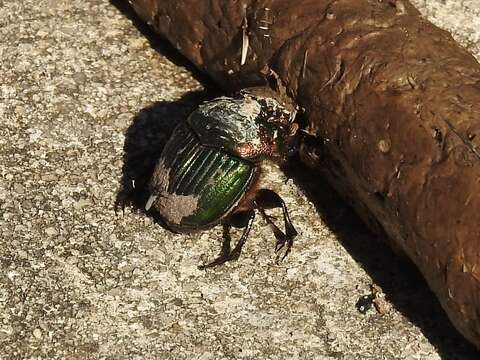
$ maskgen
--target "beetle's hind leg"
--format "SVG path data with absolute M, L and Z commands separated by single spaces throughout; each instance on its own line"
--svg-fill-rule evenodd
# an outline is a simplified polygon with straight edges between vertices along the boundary
M 298 233 L 292 223 L 285 203 L 279 195 L 273 191 L 268 189 L 261 189 L 257 191 L 254 203 L 256 208 L 272 230 L 277 241 L 275 248 L 275 252 L 277 253 L 277 260 L 283 260 L 289 253 L 293 244 L 294 239 Z M 282 208 L 285 229 L 285 233 L 273 222 L 271 217 L 265 213 L 265 209 L 271 209 L 274 208 Z M 280 256 L 280 251 L 286 246 L 283 256 Z
M 255 216 L 255 211 L 252 209 L 247 211 L 231 215 L 223 225 L 223 240 L 222 249 L 219 257 L 209 264 L 199 266 L 199 269 L 205 269 L 221 265 L 229 261 L 236 261 L 239 257 L 252 227 Z M 230 232 L 232 225 L 237 226 L 243 227 L 243 231 L 241 237 L 232 251 L 231 247 L 231 237 Z

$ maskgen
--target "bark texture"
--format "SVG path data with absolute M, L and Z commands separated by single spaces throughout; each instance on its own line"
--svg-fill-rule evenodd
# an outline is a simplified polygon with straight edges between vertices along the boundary
M 457 329 L 480 348 L 480 65 L 470 54 L 456 43 L 449 34 L 426 21 L 408 1 L 383 0 L 202 0 L 133 0 L 132 4 L 137 13 L 198 67 L 228 90 L 260 84 L 266 67 L 273 69 L 285 84 L 291 97 L 306 110 L 305 130 L 317 139 L 304 144 L 301 156 L 309 165 L 322 171 L 341 194 L 350 200 L 359 213 L 372 227 L 387 234 L 393 247 L 407 255 L 421 271 Z

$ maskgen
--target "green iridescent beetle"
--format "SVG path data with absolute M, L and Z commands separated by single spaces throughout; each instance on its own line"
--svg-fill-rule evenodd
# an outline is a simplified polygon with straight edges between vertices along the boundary
M 220 97 L 202 104 L 182 123 L 177 126 L 162 152 L 149 185 L 150 196 L 145 207 L 147 211 L 152 207 L 158 211 L 167 226 L 174 231 L 187 233 L 210 228 L 222 222 L 228 230 L 231 225 L 244 226 L 243 234 L 233 250 L 225 249 L 223 254 L 216 260 L 207 266 L 219 265 L 227 261 L 237 259 L 250 231 L 257 209 L 272 229 L 277 240 L 276 249 L 278 253 L 286 244 L 286 250 L 283 257 L 289 252 L 297 232 L 292 224 L 285 204 L 279 195 L 268 189 L 261 188 L 259 181 L 260 163 L 265 160 L 283 161 L 291 149 L 298 126 L 293 121 L 296 111 L 289 112 L 273 98 L 259 96 L 250 91 L 242 91 L 235 97 Z M 285 226 L 285 231 L 280 230 L 266 214 L 264 209 L 282 207 Z

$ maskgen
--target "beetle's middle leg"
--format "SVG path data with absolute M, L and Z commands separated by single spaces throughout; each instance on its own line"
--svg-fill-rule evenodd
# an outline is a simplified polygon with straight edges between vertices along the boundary
M 200 269 L 205 269 L 221 265 L 229 261 L 236 261 L 240 256 L 243 247 L 247 239 L 255 218 L 255 213 L 253 209 L 244 212 L 232 214 L 223 225 L 223 240 L 222 249 L 219 257 L 209 264 L 199 266 Z M 231 249 L 231 238 L 230 231 L 232 226 L 243 227 L 243 231 L 241 237 L 233 249 Z
M 256 208 L 260 213 L 272 230 L 277 241 L 275 251 L 278 254 L 282 248 L 286 245 L 286 250 L 281 259 L 282 260 L 287 256 L 290 251 L 293 244 L 293 240 L 298 233 L 292 223 L 285 203 L 279 195 L 273 191 L 268 189 L 261 189 L 257 191 L 254 203 Z M 274 208 L 282 208 L 285 229 L 285 233 L 273 222 L 271 217 L 265 213 L 265 209 L 271 209 Z

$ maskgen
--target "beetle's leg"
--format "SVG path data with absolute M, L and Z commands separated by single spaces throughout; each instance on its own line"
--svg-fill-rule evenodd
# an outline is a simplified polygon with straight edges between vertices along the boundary
M 287 256 L 290 251 L 293 244 L 293 240 L 298 233 L 292 223 L 285 203 L 279 195 L 273 191 L 268 189 L 261 189 L 256 192 L 255 204 L 260 213 L 272 230 L 277 241 L 275 248 L 275 252 L 278 253 L 286 244 L 286 250 L 281 259 L 282 260 Z M 279 229 L 277 225 L 272 220 L 270 216 L 265 213 L 265 209 L 277 208 L 279 207 L 283 208 L 282 209 L 284 220 L 285 232 Z
M 212 262 L 205 265 L 199 266 L 200 269 L 204 269 L 213 267 L 224 264 L 225 262 L 238 260 L 241 253 L 243 247 L 248 237 L 250 231 L 252 227 L 255 216 L 253 209 L 241 214 L 234 214 L 237 215 L 244 216 L 242 223 L 244 228 L 241 237 L 232 251 L 231 248 L 231 241 L 230 230 L 232 225 L 229 219 L 223 226 L 223 240 L 222 249 L 219 257 Z
M 241 253 L 243 247 L 247 239 L 252 227 L 255 217 L 255 212 L 253 209 L 245 213 L 246 220 L 246 224 L 244 225 L 244 229 L 241 237 L 237 243 L 235 247 L 230 254 L 230 259 L 228 260 L 237 260 L 239 257 Z

